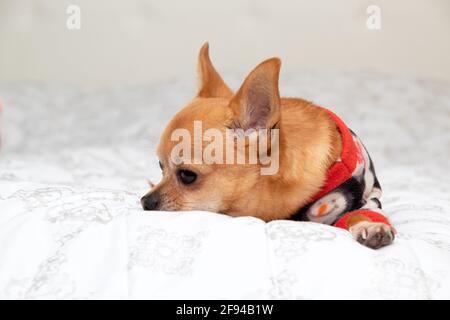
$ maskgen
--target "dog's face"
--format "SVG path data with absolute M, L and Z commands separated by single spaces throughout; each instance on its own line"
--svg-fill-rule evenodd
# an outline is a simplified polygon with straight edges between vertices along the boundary
M 243 215 L 257 215 L 260 197 L 267 197 L 270 188 L 267 176 L 261 175 L 261 168 L 267 164 L 260 161 L 260 153 L 257 154 L 257 161 L 250 163 L 237 161 L 238 153 L 249 155 L 252 143 L 261 141 L 261 135 L 249 134 L 248 130 L 273 129 L 279 123 L 279 107 L 278 78 L 280 63 L 278 59 L 267 60 L 254 69 L 245 80 L 238 92 L 234 94 L 223 81 L 212 65 L 208 53 L 208 47 L 206 43 L 199 52 L 199 69 L 200 87 L 197 96 L 186 106 L 174 116 L 162 134 L 157 151 L 163 175 L 162 180 L 141 200 L 144 210 L 202 210 L 218 212 L 236 216 Z M 236 141 L 230 135 L 230 130 L 241 131 L 242 150 L 235 144 L 231 146 L 233 152 L 229 159 L 227 157 L 230 146 L 225 141 Z M 184 134 L 190 137 L 183 142 L 193 149 L 180 151 L 180 137 Z M 265 151 L 269 154 L 273 153 L 270 137 L 268 138 Z M 212 161 L 207 159 L 207 155 L 217 160 L 219 156 L 224 161 Z M 214 142 L 215 149 L 211 148 Z

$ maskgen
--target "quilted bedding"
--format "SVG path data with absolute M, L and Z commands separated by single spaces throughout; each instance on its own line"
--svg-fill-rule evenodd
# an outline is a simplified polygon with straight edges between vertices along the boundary
M 383 208 L 399 232 L 393 245 L 375 251 L 359 245 L 346 231 L 321 224 L 286 221 L 265 222 L 251 217 L 234 218 L 210 212 L 143 212 L 138 199 L 148 188 L 146 179 L 157 181 L 160 175 L 154 150 L 161 132 L 171 115 L 189 99 L 194 90 L 189 81 L 180 80 L 144 87 L 91 90 L 30 84 L 0 86 L 0 93 L 5 105 L 2 128 L 4 144 L 0 159 L 0 298 L 9 299 L 124 299 L 133 298 L 314 299 L 318 298 L 395 299 L 450 299 L 450 202 L 449 198 L 450 114 L 450 85 L 441 82 L 363 73 L 322 73 L 308 72 L 301 75 L 283 76 L 280 93 L 310 99 L 335 111 L 363 139 L 373 158 L 383 190 Z

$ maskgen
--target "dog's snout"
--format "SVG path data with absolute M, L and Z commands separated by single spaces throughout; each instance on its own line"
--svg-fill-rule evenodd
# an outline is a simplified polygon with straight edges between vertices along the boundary
M 156 210 L 159 208 L 160 202 L 160 195 L 158 194 L 159 193 L 153 192 L 141 198 L 141 203 L 144 210 Z

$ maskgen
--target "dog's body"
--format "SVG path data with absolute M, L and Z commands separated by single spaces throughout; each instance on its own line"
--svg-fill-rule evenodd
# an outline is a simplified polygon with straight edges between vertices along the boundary
M 200 52 L 199 61 L 200 89 L 197 95 L 190 104 L 176 114 L 162 135 L 158 151 L 163 172 L 163 180 L 142 199 L 143 208 L 150 210 L 209 210 L 235 216 L 251 215 L 267 221 L 292 218 L 311 206 L 330 179 L 330 168 L 342 160 L 343 152 L 347 152 L 349 142 L 336 121 L 327 110 L 302 99 L 280 98 L 278 88 L 280 60 L 275 58 L 264 61 L 251 72 L 235 95 L 228 87 L 212 65 L 208 53 L 208 45 L 204 44 Z M 192 162 L 175 163 L 169 158 L 176 145 L 172 138 L 173 131 L 181 127 L 193 133 L 195 121 L 201 121 L 203 133 L 215 128 L 227 136 L 227 129 L 257 130 L 280 131 L 276 152 L 279 157 L 279 170 L 273 175 L 260 175 L 261 163 L 251 164 L 227 164 Z M 333 219 L 318 221 L 334 225 L 341 218 L 340 226 L 349 230 L 358 241 L 370 247 L 377 248 L 392 242 L 395 231 L 379 210 L 364 205 L 370 198 L 360 200 L 361 205 L 355 213 L 342 212 Z M 381 190 L 374 176 L 370 191 L 365 180 L 362 184 L 366 197 L 375 188 L 377 200 L 372 201 L 377 204 Z M 250 148 L 249 143 L 259 137 L 246 134 L 245 147 Z M 275 148 L 271 145 L 266 147 L 269 154 L 275 154 Z M 202 142 L 202 149 L 207 148 L 208 142 Z M 363 210 L 374 209 L 367 215 Z M 321 215 L 326 211 L 322 204 Z M 356 145 L 359 140 L 354 136 Z M 364 162 L 373 167 L 372 163 Z

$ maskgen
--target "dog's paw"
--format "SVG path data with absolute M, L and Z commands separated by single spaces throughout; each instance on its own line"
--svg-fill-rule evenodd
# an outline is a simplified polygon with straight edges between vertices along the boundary
M 358 242 L 368 247 L 373 249 L 377 249 L 392 243 L 395 237 L 396 231 L 393 227 L 383 223 L 364 221 L 358 223 L 350 228 L 349 231 Z

